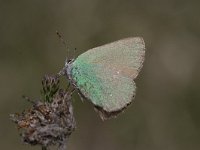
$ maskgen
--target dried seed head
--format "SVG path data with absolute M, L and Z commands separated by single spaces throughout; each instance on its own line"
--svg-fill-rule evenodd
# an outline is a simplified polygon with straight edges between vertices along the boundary
M 49 146 L 56 145 L 60 147 L 65 147 L 66 142 L 71 134 L 75 129 L 75 120 L 74 118 L 71 97 L 71 93 L 65 90 L 58 88 L 59 79 L 50 76 L 45 76 L 42 81 L 44 94 L 46 94 L 49 99 L 33 101 L 29 100 L 33 104 L 31 108 L 25 111 L 20 114 L 12 114 L 11 119 L 16 123 L 18 128 L 20 129 L 22 138 L 24 142 L 33 145 L 40 145 L 44 148 L 48 148 Z M 27 96 L 26 99 L 30 99 Z

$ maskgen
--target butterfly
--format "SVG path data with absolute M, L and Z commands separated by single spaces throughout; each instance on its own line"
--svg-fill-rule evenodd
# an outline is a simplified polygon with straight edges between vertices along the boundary
M 74 87 L 76 89 L 77 89 L 81 96 L 88 100 L 94 105 L 95 109 L 99 112 L 100 116 L 103 120 L 113 117 L 117 116 L 121 112 L 130 105 L 136 93 L 136 85 L 134 80 L 138 75 L 143 65 L 145 54 L 145 43 L 141 37 L 131 37 L 123 39 L 105 45 L 90 49 L 77 57 L 76 59 L 67 60 L 65 66 L 65 73 L 67 77 Z

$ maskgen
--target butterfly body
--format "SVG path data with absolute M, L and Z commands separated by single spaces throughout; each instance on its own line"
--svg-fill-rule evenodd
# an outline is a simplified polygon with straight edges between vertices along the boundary
M 108 44 L 98 47 L 89 50 L 77 57 L 76 59 L 69 62 L 65 65 L 67 71 L 67 75 L 70 80 L 83 96 L 84 97 L 94 104 L 103 119 L 106 119 L 116 115 L 127 107 L 131 103 L 134 96 L 136 92 L 136 86 L 134 80 L 137 76 L 142 66 L 144 60 L 145 50 L 143 39 L 138 37 L 133 38 L 128 38 L 124 39 Z

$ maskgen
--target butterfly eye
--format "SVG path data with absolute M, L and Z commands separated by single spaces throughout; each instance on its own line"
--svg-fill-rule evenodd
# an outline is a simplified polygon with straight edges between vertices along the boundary
M 72 60 L 73 59 L 69 59 L 68 58 L 67 63 L 70 63 Z

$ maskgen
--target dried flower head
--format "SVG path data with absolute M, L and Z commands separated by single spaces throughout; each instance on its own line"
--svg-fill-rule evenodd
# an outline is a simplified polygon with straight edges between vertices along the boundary
M 21 132 L 21 137 L 22 135 L 23 142 L 27 143 L 31 145 L 42 145 L 43 149 L 47 149 L 53 145 L 58 145 L 59 148 L 65 150 L 66 142 L 71 134 L 75 129 L 75 120 L 73 115 L 73 111 L 71 99 L 72 92 L 67 91 L 59 88 L 58 83 L 59 85 L 59 79 L 55 76 L 45 76 L 42 81 L 43 89 L 43 94 L 44 96 L 42 100 L 32 101 L 33 106 L 32 104 L 31 108 L 25 111 L 20 114 L 11 114 L 11 118 L 17 125 Z

